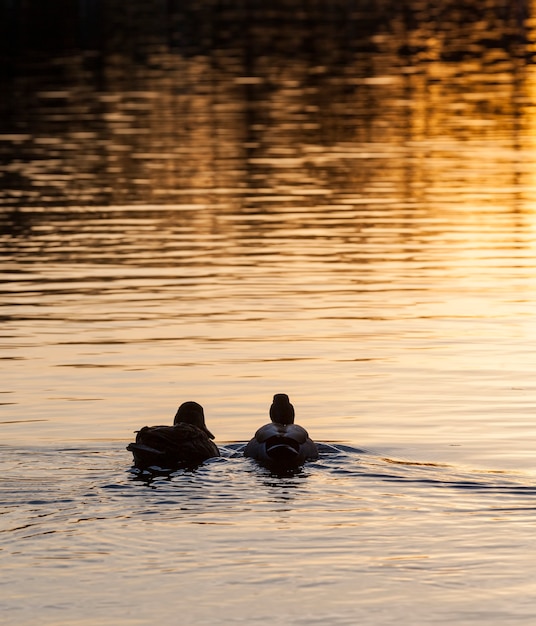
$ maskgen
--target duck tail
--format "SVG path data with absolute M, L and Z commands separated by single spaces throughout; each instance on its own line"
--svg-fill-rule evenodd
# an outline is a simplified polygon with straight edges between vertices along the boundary
M 133 453 L 134 461 L 134 465 L 139 468 L 142 469 L 155 465 L 159 465 L 166 460 L 166 456 L 164 452 L 158 450 L 144 444 L 135 443 L 131 443 L 125 448 Z
M 272 437 L 266 441 L 266 453 L 275 462 L 287 465 L 291 465 L 296 462 L 299 455 L 299 444 L 292 439 L 284 437 Z
M 266 450 L 271 459 L 278 462 L 288 464 L 292 464 L 296 460 L 298 456 L 298 452 L 292 447 L 287 444 L 277 444 Z

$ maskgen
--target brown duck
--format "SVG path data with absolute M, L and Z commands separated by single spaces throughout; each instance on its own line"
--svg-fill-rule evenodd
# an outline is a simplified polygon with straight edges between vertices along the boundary
M 175 416 L 173 426 L 160 425 L 156 426 L 146 426 L 137 431 L 136 440 L 127 446 L 127 450 L 132 452 L 135 466 L 140 469 L 146 469 L 152 466 L 156 466 L 163 469 L 172 469 L 196 467 L 209 458 L 220 456 L 218 448 L 212 440 L 214 436 L 206 427 L 203 407 L 196 402 L 189 401 L 180 405 Z

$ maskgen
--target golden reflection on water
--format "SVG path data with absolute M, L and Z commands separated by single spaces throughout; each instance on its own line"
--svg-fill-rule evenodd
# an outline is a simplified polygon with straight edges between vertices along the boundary
M 383 413 L 385 428 L 402 436 L 396 405 L 401 401 L 419 433 L 428 419 L 439 433 L 444 423 L 489 392 L 489 381 L 498 379 L 505 361 L 512 369 L 512 382 L 527 379 L 532 357 L 519 347 L 534 337 L 529 321 L 534 314 L 534 74 L 530 6 L 501 3 L 483 14 L 477 2 L 437 6 L 415 1 L 404 8 L 383 3 L 347 14 L 347 5 L 334 3 L 329 12 L 289 13 L 277 5 L 269 16 L 258 6 L 243 14 L 223 4 L 199 22 L 180 4 L 167 3 L 166 14 L 147 18 L 144 8 L 128 5 L 128 23 L 140 27 L 135 47 L 122 30 L 103 28 L 101 46 L 36 58 L 14 55 L 2 102 L 3 121 L 0 133 L 0 201 L 6 276 L 6 317 L 13 329 L 15 359 L 27 338 L 36 335 L 33 358 L 52 367 L 45 377 L 52 398 L 100 399 L 98 371 L 139 373 L 159 388 L 180 367 L 180 389 L 209 395 L 213 411 L 239 412 L 222 437 L 239 437 L 275 389 L 299 393 L 320 434 L 331 438 L 332 423 L 325 423 L 322 395 L 336 395 L 337 434 L 351 440 L 376 429 L 357 422 L 362 410 Z M 59 393 L 55 367 L 74 375 L 73 389 L 93 371 L 95 391 Z M 244 377 L 257 382 L 240 409 L 226 404 L 239 402 Z M 163 392 L 161 410 L 175 403 L 176 388 Z M 128 420 L 120 410 L 126 394 L 112 394 L 121 424 Z M 425 403 L 418 402 L 423 375 L 430 382 Z M 114 4 L 102 9 L 104 24 L 113 23 Z M 443 414 L 429 418 L 437 399 L 444 398 Z M 312 384 L 320 391 L 309 399 Z

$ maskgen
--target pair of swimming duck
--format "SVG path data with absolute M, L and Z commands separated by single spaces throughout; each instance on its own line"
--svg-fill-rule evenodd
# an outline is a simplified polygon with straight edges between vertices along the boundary
M 127 449 L 133 453 L 134 465 L 142 470 L 156 465 L 163 468 L 194 467 L 210 458 L 221 456 L 218 448 L 213 441 L 214 436 L 206 427 L 203 407 L 194 401 L 182 403 L 175 416 L 173 426 L 146 426 L 136 433 L 136 441 L 128 445 Z M 304 428 L 294 423 L 295 411 L 286 394 L 275 394 L 270 410 L 271 422 L 258 429 L 254 436 L 246 445 L 243 455 L 254 459 L 260 464 L 274 471 L 291 470 L 299 467 L 309 460 L 318 459 L 318 449 Z

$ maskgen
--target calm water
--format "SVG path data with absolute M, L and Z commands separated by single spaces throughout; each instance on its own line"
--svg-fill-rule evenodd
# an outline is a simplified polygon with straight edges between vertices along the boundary
M 7 625 L 143 625 L 167 621 L 195 625 L 267 623 L 280 625 L 533 624 L 535 619 L 536 429 L 536 78 L 533 3 L 473 3 L 379 2 L 319 2 L 295 11 L 280 0 L 268 12 L 260 6 L 207 1 L 188 9 L 178 2 L 121 3 L 96 1 L 63 4 L 50 31 L 33 3 L 4 2 L 0 111 L 1 347 L 1 617 Z M 190 398 L 201 402 L 223 455 L 195 471 L 152 477 L 133 473 L 126 446 L 141 425 L 170 422 L 179 403 Z M 289 393 L 300 421 L 321 444 L 321 458 L 294 477 L 274 477 L 240 455 L 242 444 L 266 418 L 273 393 Z

